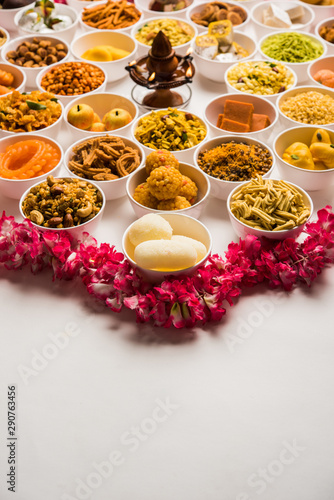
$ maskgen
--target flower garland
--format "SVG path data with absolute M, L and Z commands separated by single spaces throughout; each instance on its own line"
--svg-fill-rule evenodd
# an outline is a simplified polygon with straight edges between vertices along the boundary
M 89 293 L 101 301 L 114 312 L 120 312 L 123 306 L 135 311 L 137 322 L 153 322 L 154 326 L 184 328 L 211 321 L 219 321 L 226 313 L 225 305 L 233 303 L 233 299 L 241 294 L 243 288 L 255 286 L 260 283 L 267 283 L 270 288 L 280 287 L 288 291 L 297 285 L 310 285 L 325 266 L 334 263 L 334 215 L 329 205 L 318 212 L 318 220 L 305 226 L 306 239 L 301 244 L 290 238 L 278 242 L 271 240 L 260 241 L 257 237 L 249 235 L 238 243 L 230 243 L 224 259 L 218 255 L 213 255 L 191 276 L 186 276 L 176 279 L 168 277 L 158 286 L 147 283 L 131 266 L 122 253 L 106 243 L 98 245 L 95 239 L 86 233 L 81 242 L 76 243 L 68 233 L 37 230 L 27 218 L 23 223 L 17 223 L 14 218 L 3 213 L 0 219 L 0 263 L 7 269 L 16 270 L 30 264 L 31 271 L 35 274 L 48 267 L 53 269 L 53 279 L 70 279 L 81 278 Z

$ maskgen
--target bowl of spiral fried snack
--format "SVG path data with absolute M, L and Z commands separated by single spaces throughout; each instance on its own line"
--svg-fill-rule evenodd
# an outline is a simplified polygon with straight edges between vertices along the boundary
M 149 213 L 176 212 L 185 214 L 197 218 L 202 214 L 203 209 L 207 203 L 210 191 L 210 182 L 204 173 L 199 169 L 187 163 L 181 162 L 168 150 L 158 150 L 149 154 L 146 158 L 145 165 L 128 178 L 126 186 L 127 195 L 131 205 L 136 215 L 140 217 Z
M 79 140 L 69 147 L 65 153 L 65 166 L 70 175 L 83 179 L 90 180 L 98 184 L 98 185 L 104 193 L 106 200 L 111 200 L 120 198 L 126 195 L 126 184 L 128 177 L 132 176 L 136 170 L 140 168 L 144 163 L 145 154 L 142 148 L 131 140 L 123 136 L 101 135 Z

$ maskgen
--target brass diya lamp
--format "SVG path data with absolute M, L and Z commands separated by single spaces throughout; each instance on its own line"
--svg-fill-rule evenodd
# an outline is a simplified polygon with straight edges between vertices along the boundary
M 170 90 L 192 82 L 192 78 L 195 72 L 190 53 L 191 49 L 187 55 L 183 57 L 176 54 L 172 47 L 168 37 L 160 30 L 154 40 L 152 46 L 147 55 L 136 61 L 131 61 L 125 69 L 129 71 L 131 79 L 138 85 L 152 91 L 146 94 L 143 98 L 141 104 L 148 107 L 155 108 L 179 107 L 184 104 L 184 99 L 180 93 Z M 191 96 L 190 87 L 189 92 Z

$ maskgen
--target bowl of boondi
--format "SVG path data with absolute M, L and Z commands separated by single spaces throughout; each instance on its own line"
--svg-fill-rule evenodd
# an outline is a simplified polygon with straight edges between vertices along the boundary
M 334 130 L 334 90 L 323 86 L 299 86 L 286 92 L 279 97 L 276 104 L 280 117 L 281 125 L 290 128 L 299 125 L 315 125 L 324 126 Z
M 6 137 L 0 139 L 0 190 L 3 195 L 10 198 L 19 199 L 25 191 L 38 181 L 42 181 L 46 179 L 48 175 L 56 175 L 60 169 L 63 159 L 63 150 L 59 143 L 52 139 L 47 137 L 42 137 L 38 134 L 27 134 L 23 133 L 13 135 Z
M 159 213 L 157 214 L 148 214 L 137 220 L 128 227 L 124 233 L 122 241 L 123 252 L 130 263 L 147 281 L 160 283 L 166 277 L 171 275 L 176 276 L 191 275 L 206 261 L 210 254 L 212 245 L 212 239 L 209 230 L 200 222 L 194 218 L 184 214 L 168 213 Z
M 300 187 L 290 182 L 273 179 L 264 179 L 259 176 L 244 184 L 235 188 L 230 194 L 227 200 L 227 205 L 230 221 L 234 230 L 239 237 L 244 238 L 249 234 L 262 238 L 275 239 L 280 240 L 288 238 L 295 238 L 302 232 L 305 225 L 311 218 L 313 210 L 313 203 L 311 197 Z M 272 209 L 278 201 L 277 207 L 273 210 Z M 256 193 L 254 196 L 254 189 Z

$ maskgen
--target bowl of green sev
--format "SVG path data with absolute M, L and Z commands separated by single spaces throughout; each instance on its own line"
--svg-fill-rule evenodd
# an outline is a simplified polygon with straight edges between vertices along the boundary
M 263 59 L 275 62 L 282 62 L 288 67 L 295 71 L 299 84 L 307 81 L 307 66 L 313 61 L 325 55 L 327 51 L 326 44 L 312 34 L 294 31 L 280 31 L 274 34 L 267 35 L 261 38 L 258 44 L 258 50 Z

